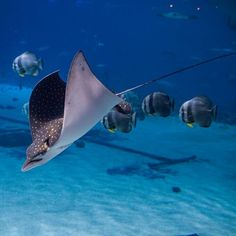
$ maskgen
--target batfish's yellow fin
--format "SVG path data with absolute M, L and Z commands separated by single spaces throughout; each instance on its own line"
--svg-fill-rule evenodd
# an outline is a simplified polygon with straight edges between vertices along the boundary
M 109 132 L 114 133 L 115 133 L 116 129 L 108 129 Z
M 193 124 L 191 123 L 186 123 L 188 127 L 193 128 Z

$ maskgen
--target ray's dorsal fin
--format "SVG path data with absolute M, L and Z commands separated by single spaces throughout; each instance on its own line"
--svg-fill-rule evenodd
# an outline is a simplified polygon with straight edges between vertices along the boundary
M 56 71 L 43 78 L 35 87 L 32 92 L 29 103 L 29 111 L 30 125 L 32 136 L 33 142 L 38 133 L 45 128 L 49 122 L 58 119 L 63 118 L 64 110 L 64 105 L 66 84 L 59 76 L 58 70 Z
M 64 114 L 64 118 L 60 142 L 61 140 L 64 146 L 72 142 L 73 142 L 86 133 L 98 122 L 99 122 L 106 113 L 108 113 L 111 108 L 123 100 L 115 94 L 106 88 L 96 77 L 91 70 L 81 50 L 75 56 L 73 60 L 69 71 L 66 89 L 65 100 Z

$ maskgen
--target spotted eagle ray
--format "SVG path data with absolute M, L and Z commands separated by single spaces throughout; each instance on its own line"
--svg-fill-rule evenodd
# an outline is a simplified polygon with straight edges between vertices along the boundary
M 34 88 L 31 95 L 29 103 L 29 117 L 32 139 L 32 143 L 27 149 L 26 153 L 27 157 L 25 162 L 22 167 L 22 171 L 27 171 L 31 169 L 44 164 L 55 157 L 70 146 L 74 142 L 88 132 L 95 124 L 101 120 L 104 115 L 108 113 L 110 109 L 122 101 L 119 95 L 145 86 L 173 75 L 216 60 L 236 54 L 235 52 L 218 56 L 177 70 L 141 84 L 116 94 L 107 89 L 96 77 L 92 72 L 81 50 L 75 56 L 72 62 L 68 75 L 67 84 L 60 77 L 58 71 L 52 73 L 42 79 Z
M 122 101 L 122 99 L 107 89 L 95 76 L 91 71 L 82 52 L 78 52 L 73 60 L 69 72 L 67 84 L 59 77 L 58 71 L 47 76 L 40 81 L 33 90 L 29 102 L 29 115 L 31 131 L 33 142 L 28 148 L 26 152 L 27 158 L 22 168 L 23 172 L 46 163 L 63 151 L 75 141 L 86 133 L 113 107 Z

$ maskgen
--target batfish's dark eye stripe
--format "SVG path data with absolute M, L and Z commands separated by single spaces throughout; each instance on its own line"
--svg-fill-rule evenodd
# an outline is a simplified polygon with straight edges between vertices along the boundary
M 187 122 L 193 123 L 194 121 L 193 117 L 192 112 L 191 106 L 187 106 Z
M 24 68 L 23 68 L 21 56 L 18 61 L 19 73 L 25 73 L 26 72 Z
M 104 116 L 102 120 L 102 123 L 105 127 L 105 124 L 106 116 Z
M 185 119 L 185 115 L 184 110 L 185 109 L 181 108 L 181 117 L 183 122 L 187 122 Z
M 144 106 L 146 114 L 149 114 L 149 105 L 150 95 L 148 95 L 145 99 L 144 101 L 145 107 Z
M 154 114 L 155 112 L 153 104 L 153 100 L 154 94 L 151 94 L 150 96 L 149 105 L 148 103 L 149 107 L 149 112 L 150 114 Z
M 170 99 L 169 95 L 166 95 L 166 97 L 169 108 L 171 108 L 172 104 L 171 97 Z
M 163 98 L 159 96 L 160 95 L 156 92 L 154 92 L 153 95 L 153 100 L 152 105 L 153 109 L 153 113 L 157 113 L 158 111 L 159 108 L 160 110 L 159 104 L 162 102 Z
M 146 100 L 146 97 L 143 101 L 142 106 L 143 112 L 147 114 L 146 105 L 147 98 Z
M 150 95 L 146 96 L 146 98 L 144 100 L 144 110 L 146 114 L 150 114 L 149 111 L 150 111 L 149 107 Z
M 17 67 L 17 63 L 14 62 L 13 64 L 13 68 L 15 71 Z
M 107 116 L 107 121 L 108 127 L 107 128 L 111 129 L 115 129 L 116 127 L 113 121 L 112 116 L 112 112 L 109 112 Z

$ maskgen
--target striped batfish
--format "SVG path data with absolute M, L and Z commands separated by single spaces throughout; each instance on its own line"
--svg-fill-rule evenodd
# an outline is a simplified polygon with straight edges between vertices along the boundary
M 143 112 L 147 115 L 159 115 L 163 117 L 166 117 L 170 115 L 171 111 L 175 110 L 174 109 L 174 102 L 173 98 L 172 101 L 169 96 L 165 93 L 161 92 L 155 92 L 153 93 L 148 95 L 143 99 L 142 104 L 142 108 Z

